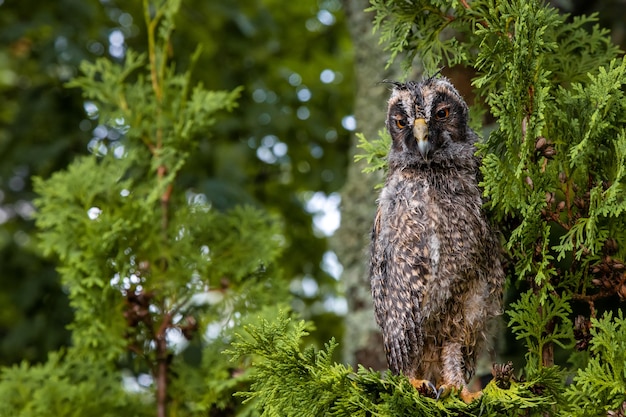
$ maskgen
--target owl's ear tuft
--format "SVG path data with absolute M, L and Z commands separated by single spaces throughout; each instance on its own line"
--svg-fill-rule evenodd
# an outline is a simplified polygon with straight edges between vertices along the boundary
M 424 77 L 424 82 L 426 82 L 430 81 L 439 76 L 446 67 L 444 66 L 443 66 L 437 70 L 434 74 L 427 76 Z
M 406 84 L 398 81 L 390 80 L 384 79 L 386 80 L 379 81 L 378 84 L 387 84 L 392 85 L 394 89 L 406 89 Z

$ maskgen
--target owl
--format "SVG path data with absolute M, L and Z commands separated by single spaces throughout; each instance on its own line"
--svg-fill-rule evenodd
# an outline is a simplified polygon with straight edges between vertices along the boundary
M 469 391 L 467 384 L 475 369 L 475 358 L 484 344 L 489 319 L 500 313 L 504 275 L 500 257 L 499 239 L 483 213 L 481 191 L 478 185 L 480 159 L 475 155 L 477 136 L 468 126 L 468 107 L 453 85 L 444 77 L 432 77 L 419 82 L 394 83 L 389 103 L 386 124 L 392 140 L 388 158 L 388 176 L 380 195 L 372 235 L 369 274 L 377 324 L 381 327 L 388 364 L 393 373 L 406 375 L 415 387 L 424 390 L 432 389 L 437 398 L 455 388 L 465 402 L 470 402 L 481 394 Z

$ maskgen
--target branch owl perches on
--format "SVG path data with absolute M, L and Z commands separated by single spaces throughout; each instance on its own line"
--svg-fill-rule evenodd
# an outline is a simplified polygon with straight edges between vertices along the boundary
M 421 82 L 395 83 L 388 106 L 387 125 L 392 141 L 388 157 L 389 169 L 385 185 L 380 195 L 372 234 L 370 268 L 370 280 L 377 322 L 381 328 L 389 366 L 393 373 L 406 375 L 417 388 L 432 387 L 437 396 L 454 388 L 460 390 L 462 399 L 469 403 L 480 394 L 468 391 L 467 381 L 474 373 L 476 356 L 486 339 L 485 333 L 489 319 L 500 314 L 504 276 L 500 258 L 499 241 L 484 215 L 478 180 L 480 161 L 475 155 L 477 136 L 468 126 L 468 106 L 448 79 L 431 77 Z

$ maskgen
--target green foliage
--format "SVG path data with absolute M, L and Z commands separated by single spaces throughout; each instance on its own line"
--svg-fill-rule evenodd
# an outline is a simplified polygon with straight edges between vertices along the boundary
M 607 416 L 610 411 L 619 412 L 626 402 L 626 364 L 624 360 L 624 352 L 626 352 L 626 318 L 625 320 L 620 310 L 616 318 L 609 312 L 599 319 L 592 319 L 591 340 L 590 351 L 592 355 L 586 367 L 578 370 L 573 382 L 567 389 L 564 394 L 570 405 L 564 411 L 562 415 L 580 416 Z
M 83 76 L 75 78 L 68 86 L 82 88 L 86 98 L 92 100 L 105 127 L 119 131 L 123 138 L 93 143 L 94 155 L 77 158 L 66 171 L 55 173 L 49 180 L 34 179 L 34 189 L 41 197 L 35 202 L 39 209 L 37 224 L 41 231 L 41 246 L 46 254 L 57 254 L 63 265 L 59 269 L 76 315 L 72 326 L 74 345 L 86 351 L 96 350 L 111 361 L 124 350 L 126 325 L 122 311 L 124 294 L 139 284 L 147 292 L 155 291 L 159 307 L 179 311 L 201 286 L 217 287 L 220 279 L 239 280 L 275 259 L 279 252 L 271 242 L 278 231 L 260 211 L 252 209 L 237 209 L 230 215 L 216 212 L 206 205 L 186 201 L 184 196 L 171 193 L 174 181 L 193 146 L 194 135 L 212 125 L 215 111 L 233 108 L 238 92 L 212 92 L 189 85 L 190 73 L 178 75 L 163 64 L 156 68 L 154 62 L 164 62 L 168 39 L 161 38 L 150 52 L 152 65 L 146 66 L 146 57 L 129 50 L 122 66 L 103 58 L 81 65 Z M 167 3 L 160 11 L 166 19 L 174 16 L 176 3 Z M 250 257 L 253 247 L 257 252 Z
M 173 368 L 178 376 L 171 381 L 169 389 L 172 401 L 171 409 L 180 415 L 205 415 L 209 413 L 217 413 L 221 415 L 258 416 L 254 404 L 241 404 L 241 398 L 235 394 L 248 388 L 251 382 L 249 367 L 250 363 L 245 359 L 229 362 L 224 353 L 236 337 L 235 332 L 242 332 L 243 326 L 252 325 L 262 320 L 273 320 L 278 316 L 280 311 L 288 311 L 288 306 L 280 302 L 275 305 L 270 304 L 276 302 L 275 297 L 266 293 L 273 288 L 269 287 L 247 291 L 237 300 L 227 300 L 225 304 L 231 304 L 233 310 L 244 311 L 246 307 L 254 309 L 255 314 L 244 315 L 240 318 L 232 317 L 227 318 L 234 321 L 232 328 L 224 327 L 215 339 L 208 343 L 193 342 L 188 351 L 174 358 Z
M 543 365 L 541 361 L 545 347 L 551 344 L 555 344 L 563 348 L 571 348 L 573 338 L 572 323 L 569 317 L 572 311 L 569 302 L 569 298 L 566 294 L 560 297 L 550 294 L 547 299 L 543 300 L 530 290 L 520 296 L 519 300 L 511 304 L 508 312 L 510 319 L 508 325 L 516 335 L 516 339 L 524 339 L 527 348 L 526 361 L 527 361 L 526 370 L 528 375 L 533 375 L 539 371 Z
M 464 27 L 468 24 L 462 17 L 473 18 L 464 12 L 460 1 L 431 1 L 403 2 L 391 0 L 371 0 L 371 7 L 367 10 L 376 12 L 374 23 L 375 29 L 381 32 L 381 43 L 385 43 L 391 52 L 390 63 L 401 53 L 407 53 L 404 63 L 405 69 L 409 68 L 415 56 L 419 53 L 420 60 L 425 69 L 427 74 L 434 74 L 438 69 L 439 62 L 442 58 L 451 65 L 459 64 L 467 60 L 466 51 L 459 47 L 459 40 L 454 36 L 450 36 L 454 31 Z M 450 9 L 458 13 L 458 16 L 447 15 Z
M 367 173 L 377 172 L 377 171 L 382 170 L 386 172 L 387 166 L 387 162 L 386 158 L 391 144 L 391 138 L 386 130 L 381 130 L 377 139 L 369 142 L 362 133 L 357 133 L 356 136 L 358 140 L 357 147 L 363 150 L 363 153 L 355 155 L 355 162 L 365 160 L 367 164 L 363 171 Z M 384 184 L 380 183 L 376 188 L 380 188 Z
M 190 415 L 228 408 L 234 415 L 238 406 L 230 397 L 239 380 L 231 377 L 232 370 L 218 357 L 230 339 L 230 332 L 246 319 L 246 314 L 264 311 L 271 315 L 287 298 L 285 285 L 277 282 L 280 273 L 271 266 L 282 253 L 282 230 L 277 220 L 258 207 L 236 206 L 224 211 L 212 206 L 202 195 L 180 185 L 179 179 L 198 144 L 215 122 L 218 111 L 234 109 L 241 90 L 210 91 L 192 82 L 191 68 L 180 75 L 168 61 L 171 29 L 180 2 L 163 2 L 155 6 L 144 2 L 149 38 L 147 55 L 128 49 L 122 64 L 103 57 L 81 65 L 82 74 L 67 84 L 83 90 L 89 115 L 108 133 L 90 144 L 91 155 L 78 157 L 66 168 L 47 178 L 33 178 L 40 247 L 45 255 L 59 259 L 58 270 L 75 315 L 71 327 L 73 344 L 66 355 L 53 354 L 43 366 L 27 366 L 6 370 L 0 389 L 8 392 L 7 408 L 32 410 L 32 416 L 45 414 L 70 415 L 64 407 L 89 415 L 145 415 L 153 407 L 160 414 Z M 143 395 L 131 394 L 121 384 L 119 366 L 138 374 L 152 374 L 154 383 Z M 174 357 L 179 349 L 188 347 L 200 357 L 201 369 L 192 367 L 192 358 Z M 202 329 L 219 329 L 205 341 Z M 174 334 L 193 344 L 171 342 Z M 186 382 L 196 380 L 195 389 L 187 389 Z M 98 397 L 100 401 L 89 401 L 89 396 Z M 18 388 L 24 379 L 25 390 Z
M 0 345 L 0 362 L 5 366 L 25 360 L 36 362 L 46 360 L 49 351 L 69 343 L 69 332 L 64 328 L 72 319 L 72 313 L 52 262 L 43 258 L 36 244 L 32 200 L 34 196 L 29 178 L 33 175 L 49 175 L 53 171 L 65 166 L 74 155 L 81 142 L 87 140 L 85 132 L 78 129 L 83 102 L 79 92 L 71 92 L 62 88 L 62 83 L 71 77 L 79 61 L 89 56 L 87 45 L 101 32 L 106 32 L 108 25 L 93 23 L 106 21 L 106 8 L 98 2 L 87 2 L 80 0 L 69 0 L 62 3 L 58 2 L 36 5 L 31 1 L 4 3 L 0 6 L 0 91 L 2 98 L 0 113 L 0 295 L 3 307 L 0 317 L 0 331 L 3 336 Z
M 94 415 L 112 417 L 123 415 L 148 416 L 145 405 L 147 399 L 143 394 L 130 392 L 123 388 L 118 372 L 108 362 L 89 359 L 90 367 L 84 367 L 85 359 L 74 352 L 52 352 L 46 363 L 39 365 L 29 365 L 25 363 L 8 368 L 3 368 L 0 374 L 0 416 L 31 417 L 86 415 Z
M 333 363 L 330 358 L 337 344 L 332 340 L 320 351 L 310 346 L 301 351 L 300 346 L 302 338 L 307 335 L 308 324 L 303 321 L 294 321 L 285 314 L 271 321 L 263 320 L 258 324 L 245 327 L 245 334 L 238 334 L 228 353 L 236 359 L 251 358 L 253 365 L 250 377 L 253 382 L 249 391 L 240 394 L 259 409 L 263 416 L 350 416 L 365 417 L 370 415 L 385 416 L 425 415 L 432 416 L 468 416 L 497 415 L 502 416 L 539 415 L 557 403 L 557 391 L 560 387 L 560 375 L 552 368 L 543 369 L 526 382 L 512 381 L 507 389 L 500 388 L 493 382 L 488 385 L 480 399 L 467 405 L 454 393 L 440 400 L 435 400 L 419 394 L 406 377 L 372 371 L 360 367 L 356 373 L 349 366 Z M 539 389 L 544 393 L 540 396 L 533 394 Z
M 352 50 L 339 1 L 308 1 L 290 2 L 245 0 L 227 3 L 217 0 L 184 0 L 168 28 L 154 30 L 161 38 L 174 28 L 165 52 L 168 59 L 175 55 L 176 71 L 159 59 L 158 69 L 182 78 L 192 68 L 188 94 L 177 95 L 175 90 L 163 92 L 174 104 L 206 100 L 202 96 L 192 97 L 195 86 L 203 85 L 208 95 L 239 92 L 236 110 L 205 116 L 198 112 L 198 127 L 217 117 L 220 122 L 187 135 L 186 158 L 174 182 L 196 200 L 203 199 L 219 212 L 244 204 L 264 209 L 282 224 L 280 264 L 285 277 L 300 279 L 304 276 L 317 280 L 319 291 L 313 295 L 296 293 L 296 307 L 316 321 L 325 333 L 335 332 L 336 314 L 321 306 L 326 299 L 337 295 L 337 281 L 324 270 L 323 256 L 329 249 L 326 236 L 317 235 L 311 226 L 313 214 L 307 210 L 306 201 L 313 192 L 335 193 L 343 183 L 351 132 L 341 127 L 342 118 L 352 113 Z M 0 363 L 18 363 L 23 359 L 37 362 L 46 360 L 48 351 L 71 343 L 66 326 L 73 318 L 53 260 L 44 257 L 38 245 L 34 217 L 32 176 L 47 178 L 54 172 L 67 168 L 74 158 L 101 143 L 113 147 L 125 125 L 132 127 L 129 119 L 120 127 L 102 129 L 109 120 L 99 116 L 105 105 L 92 112 L 95 99 L 84 100 L 79 88 L 65 89 L 64 84 L 80 73 L 79 63 L 109 56 L 111 68 L 127 62 L 129 49 L 148 62 L 147 35 L 142 1 L 69 0 L 42 3 L 28 0 L 0 4 L 0 158 L 0 298 L 4 302 L 0 322 Z M 147 75 L 138 70 L 128 76 L 125 88 L 128 92 L 138 77 Z M 144 97 L 138 87 L 132 102 L 149 105 L 150 94 Z M 317 15 L 333 18 L 331 24 L 321 23 Z M 195 121 L 176 127 L 182 134 Z M 303 91 L 311 93 L 307 101 L 300 100 Z M 333 320 L 321 321 L 325 315 L 335 316 Z M 115 84 L 111 92 L 123 88 Z
M 300 415 L 304 416 L 327 415 L 339 392 L 349 371 L 342 365 L 333 366 L 331 359 L 333 349 L 337 346 L 334 341 L 327 343 L 325 351 L 316 352 L 312 346 L 300 353 L 299 339 L 307 335 L 307 324 L 303 321 L 292 324 L 284 313 L 279 318 L 272 322 L 262 320 L 259 326 L 248 326 L 244 327 L 249 337 L 247 340 L 240 336 L 231 344 L 234 351 L 230 350 L 226 353 L 242 355 L 255 354 L 267 360 L 256 362 L 251 378 L 253 382 L 251 388 L 252 392 L 244 395 L 247 401 L 256 400 L 259 408 L 263 410 L 263 415 L 272 416 L 287 415 Z M 311 397 L 311 392 L 315 392 L 315 396 Z

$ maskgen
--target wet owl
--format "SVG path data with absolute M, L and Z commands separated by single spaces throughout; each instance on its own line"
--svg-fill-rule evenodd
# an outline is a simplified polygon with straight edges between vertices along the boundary
M 369 273 L 377 323 L 381 327 L 388 364 L 392 372 L 405 374 L 417 388 L 431 388 L 438 396 L 455 388 L 468 403 L 481 394 L 470 392 L 467 382 L 474 372 L 476 356 L 486 339 L 487 324 L 490 318 L 500 313 L 504 275 L 501 263 L 499 239 L 483 214 L 481 192 L 478 185 L 480 159 L 475 155 L 477 136 L 468 126 L 468 106 L 450 82 L 442 77 L 432 77 L 419 82 L 394 83 L 388 105 L 387 126 L 392 142 L 388 157 L 388 176 L 380 195 L 372 235 Z

